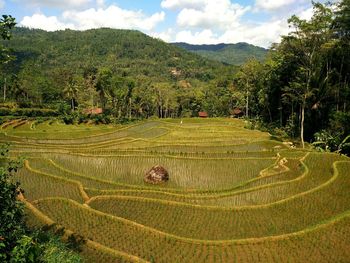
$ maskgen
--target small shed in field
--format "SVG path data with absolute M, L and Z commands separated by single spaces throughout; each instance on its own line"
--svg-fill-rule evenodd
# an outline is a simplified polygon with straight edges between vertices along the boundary
M 159 165 L 155 165 L 157 166 L 154 166 L 147 172 L 145 177 L 144 179 L 147 183 L 156 184 L 161 184 L 159 183 L 167 182 L 169 179 L 169 175 L 167 170 L 163 167 Z
M 198 115 L 200 118 L 208 118 L 208 113 L 203 111 L 201 112 L 199 112 Z
M 103 113 L 103 109 L 101 108 L 89 108 L 91 109 L 87 109 L 83 110 L 84 115 L 85 114 L 98 115 Z

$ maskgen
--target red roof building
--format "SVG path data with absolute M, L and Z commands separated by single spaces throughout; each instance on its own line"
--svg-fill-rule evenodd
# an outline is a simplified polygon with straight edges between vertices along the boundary
M 103 109 L 101 108 L 90 108 L 92 109 L 87 109 L 83 110 L 84 115 L 85 114 L 89 114 L 96 115 L 101 114 L 103 113 Z
M 232 113 L 233 116 L 237 117 L 241 117 L 245 114 L 244 113 L 241 109 L 238 108 L 234 108 L 236 109 L 233 109 L 231 113 Z
M 198 115 L 200 118 L 208 118 L 208 113 L 206 112 L 199 112 Z

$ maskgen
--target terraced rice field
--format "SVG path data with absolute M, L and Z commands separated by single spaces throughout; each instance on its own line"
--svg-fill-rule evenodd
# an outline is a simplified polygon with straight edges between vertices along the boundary
M 28 222 L 34 226 L 55 223 L 65 228 L 67 232 L 81 235 L 87 240 L 81 253 L 87 262 L 350 262 L 350 158 L 329 153 L 318 153 L 311 150 L 293 149 L 282 143 L 271 139 L 269 134 L 258 131 L 244 129 L 244 121 L 229 119 L 186 119 L 180 120 L 152 120 L 125 126 L 95 126 L 83 125 L 67 126 L 54 121 L 37 124 L 31 122 L 13 121 L 2 126 L 0 137 L 1 142 L 11 142 L 11 153 L 15 156 L 26 156 L 25 166 L 16 176 L 25 190 L 24 196 L 28 215 Z M 144 182 L 145 173 L 153 166 L 157 164 L 167 168 L 171 179 L 162 185 L 151 185 Z

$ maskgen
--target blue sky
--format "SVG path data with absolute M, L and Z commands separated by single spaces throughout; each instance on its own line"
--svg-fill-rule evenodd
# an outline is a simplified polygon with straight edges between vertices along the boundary
M 206 44 L 246 42 L 268 48 L 273 43 L 279 41 L 280 35 L 288 33 L 287 19 L 294 14 L 306 19 L 312 16 L 311 0 L 133 0 L 53 0 L 0 0 L 0 14 L 10 14 L 15 17 L 19 25 L 34 28 L 39 28 L 49 31 L 61 30 L 68 28 L 79 30 L 102 27 L 129 29 L 136 29 L 154 37 L 162 39 L 167 42 L 186 42 L 194 44 Z

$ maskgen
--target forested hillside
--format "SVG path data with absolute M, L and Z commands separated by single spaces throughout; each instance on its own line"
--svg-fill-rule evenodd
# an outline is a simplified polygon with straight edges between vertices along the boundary
M 228 80 L 233 77 L 234 67 L 229 67 L 206 59 L 136 31 L 126 30 L 102 29 L 83 31 L 74 31 L 70 30 L 51 32 L 21 28 L 15 28 L 12 39 L 5 44 L 13 49 L 14 60 L 3 68 L 3 74 L 0 80 L 3 94 L 5 83 L 7 87 L 5 102 L 15 98 L 17 102 L 26 106 L 42 106 L 64 100 L 71 101 L 73 109 L 79 106 L 83 108 L 97 106 L 116 109 L 120 115 L 140 115 L 144 117 L 151 116 L 158 111 L 162 111 L 159 115 L 178 116 L 180 105 L 187 107 L 189 114 L 201 110 L 201 106 L 196 103 L 196 98 L 206 93 L 206 89 L 214 90 L 217 85 L 227 87 Z M 188 101 L 179 101 L 181 95 Z
M 180 42 L 176 43 L 173 43 L 173 45 L 180 47 L 197 54 L 203 57 L 213 60 L 222 62 L 228 64 L 237 65 L 241 65 L 248 61 L 247 60 L 251 58 L 255 58 L 259 61 L 263 62 L 266 58 L 268 50 L 261 47 L 256 46 L 246 43 L 228 44 L 204 45 L 192 45 L 187 43 Z

